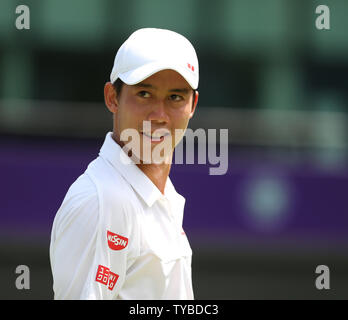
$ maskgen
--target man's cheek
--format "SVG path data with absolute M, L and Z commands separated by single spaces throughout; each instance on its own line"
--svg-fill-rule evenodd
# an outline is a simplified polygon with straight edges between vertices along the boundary
M 183 139 L 186 129 L 182 128 L 176 128 L 172 136 L 172 143 L 174 149 L 180 142 Z

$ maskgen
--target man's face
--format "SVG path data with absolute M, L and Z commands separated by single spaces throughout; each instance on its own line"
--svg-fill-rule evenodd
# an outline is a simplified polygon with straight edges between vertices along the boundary
M 131 129 L 139 135 L 140 139 L 140 150 L 142 150 L 144 142 L 153 150 L 159 143 L 171 143 L 171 155 L 173 152 L 174 148 L 179 141 L 177 133 L 180 129 L 182 133 L 186 130 L 189 120 L 193 115 L 197 104 L 198 92 L 194 102 L 193 90 L 184 78 L 178 73 L 172 70 L 164 70 L 154 74 L 140 83 L 135 85 L 123 85 L 120 95 L 116 99 L 116 106 L 114 110 L 114 138 L 121 146 L 125 145 L 128 141 L 122 141 L 121 136 L 122 132 L 127 129 Z M 150 126 L 143 127 L 145 120 Z

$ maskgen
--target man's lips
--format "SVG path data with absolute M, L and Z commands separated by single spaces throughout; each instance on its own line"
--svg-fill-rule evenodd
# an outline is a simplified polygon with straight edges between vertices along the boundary
M 168 132 L 158 133 L 160 134 L 156 133 L 156 135 L 154 135 L 150 133 L 141 132 L 142 135 L 147 138 L 151 139 L 151 142 L 159 142 L 163 141 L 165 137 L 170 135 L 170 133 Z

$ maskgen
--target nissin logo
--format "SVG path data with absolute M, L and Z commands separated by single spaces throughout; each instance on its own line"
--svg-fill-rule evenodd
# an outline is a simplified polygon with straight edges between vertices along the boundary
M 107 231 L 107 235 L 108 245 L 110 249 L 115 250 L 120 250 L 125 249 L 128 244 L 128 238 L 124 237 L 114 233 Z

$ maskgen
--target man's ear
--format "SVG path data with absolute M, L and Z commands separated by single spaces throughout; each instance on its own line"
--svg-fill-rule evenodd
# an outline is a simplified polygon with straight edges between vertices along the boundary
M 192 118 L 195 111 L 196 107 L 198 103 L 198 98 L 199 94 L 197 90 L 195 90 L 194 100 L 192 106 L 190 117 L 191 118 Z
M 110 112 L 111 112 L 114 114 L 116 113 L 118 105 L 116 90 L 115 89 L 111 82 L 107 82 L 104 87 L 104 100 L 106 105 Z

